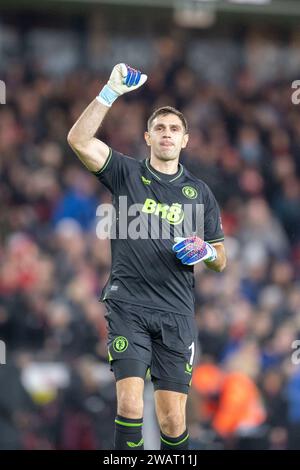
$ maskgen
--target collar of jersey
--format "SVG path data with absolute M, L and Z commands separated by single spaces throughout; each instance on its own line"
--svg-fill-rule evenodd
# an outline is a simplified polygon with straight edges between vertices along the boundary
M 161 177 L 158 172 L 154 170 L 152 166 L 150 166 L 150 162 L 149 158 L 145 160 L 146 167 L 151 174 L 158 180 L 163 182 L 167 182 L 169 183 L 173 182 L 178 179 L 182 175 L 183 171 L 183 166 L 180 162 L 179 165 L 179 169 L 178 171 L 172 179 L 168 180 L 164 178 Z M 163 174 L 166 175 L 167 177 L 167 174 Z

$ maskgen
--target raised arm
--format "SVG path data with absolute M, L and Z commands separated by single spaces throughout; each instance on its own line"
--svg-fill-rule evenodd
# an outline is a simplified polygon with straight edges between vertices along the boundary
M 91 171 L 99 171 L 103 166 L 109 154 L 109 147 L 102 141 L 94 137 L 103 120 L 109 109 L 109 107 L 94 99 L 84 111 L 75 123 L 69 132 L 67 139 L 69 144 L 82 162 Z
M 136 89 L 144 84 L 148 77 L 137 70 L 122 63 L 116 65 L 113 69 L 108 82 L 103 88 L 99 94 L 89 105 L 84 111 L 75 123 L 69 132 L 67 139 L 69 144 L 82 162 L 89 170 L 95 172 L 101 170 L 109 154 L 109 149 L 108 145 L 95 137 L 96 132 L 102 123 L 106 114 L 113 103 L 119 96 L 125 93 Z

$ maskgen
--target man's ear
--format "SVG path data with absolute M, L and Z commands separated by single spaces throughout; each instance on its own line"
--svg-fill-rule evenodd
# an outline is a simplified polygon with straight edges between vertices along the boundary
M 147 146 L 150 146 L 151 145 L 150 136 L 148 131 L 145 131 L 144 134 L 144 136 Z
M 180 148 L 185 148 L 187 146 L 189 139 L 189 134 L 185 134 L 183 138 L 183 140 L 182 147 Z

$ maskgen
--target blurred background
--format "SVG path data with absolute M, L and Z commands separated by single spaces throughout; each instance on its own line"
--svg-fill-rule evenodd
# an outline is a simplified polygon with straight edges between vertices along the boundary
M 110 195 L 81 164 L 65 142 L 68 131 L 84 108 L 98 93 L 116 62 L 126 62 L 149 74 L 147 85 L 137 92 L 125 96 L 114 104 L 102 128 L 101 138 L 118 151 L 144 159 L 148 152 L 143 140 L 147 117 L 159 105 L 174 105 L 186 115 L 190 126 L 190 144 L 181 157 L 188 169 L 211 187 L 221 206 L 228 258 L 227 269 L 219 275 L 201 268 L 196 279 L 196 314 L 199 330 L 199 355 L 187 412 L 192 447 L 196 449 L 248 448 L 300 449 L 300 371 L 293 343 L 300 335 L 300 108 L 293 99 L 293 80 L 300 80 L 300 1 L 288 0 L 177 1 L 173 0 L 33 1 L 2 0 L 0 10 L 0 79 L 6 84 L 6 104 L 0 104 L 0 338 L 6 344 L 6 364 L 0 365 L 0 449 L 111 449 L 116 406 L 113 375 L 107 365 L 105 308 L 97 301 L 110 269 L 109 242 L 96 237 L 96 209 L 99 204 L 110 201 Z M 158 448 L 158 432 L 154 416 L 151 382 L 146 385 L 145 435 L 146 448 Z

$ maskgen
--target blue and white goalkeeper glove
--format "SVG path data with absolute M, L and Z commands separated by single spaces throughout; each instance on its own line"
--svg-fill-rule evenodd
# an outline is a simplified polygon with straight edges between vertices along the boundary
M 175 253 L 177 258 L 180 259 L 183 264 L 191 266 L 196 264 L 202 261 L 206 261 L 210 262 L 215 260 L 217 257 L 217 253 L 215 248 L 211 245 L 200 238 L 196 236 L 191 236 L 193 237 L 183 238 L 179 237 L 175 238 L 175 243 L 172 248 Z
M 110 107 L 115 100 L 120 96 L 125 93 L 132 91 L 138 88 L 144 84 L 147 79 L 147 75 L 143 74 L 138 70 L 131 67 L 123 63 L 121 63 L 114 66 L 109 79 L 106 85 L 102 89 L 96 99 L 106 106 Z

